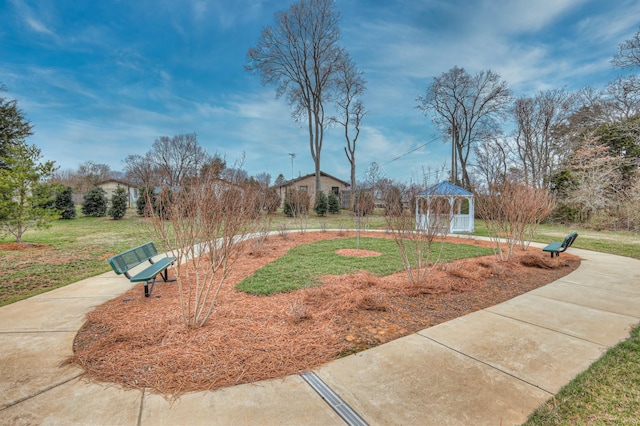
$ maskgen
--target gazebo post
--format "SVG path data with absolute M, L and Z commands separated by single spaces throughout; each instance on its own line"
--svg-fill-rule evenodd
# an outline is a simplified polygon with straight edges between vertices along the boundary
M 468 232 L 473 233 L 475 229 L 475 225 L 474 223 L 475 219 L 474 202 L 474 197 L 473 196 L 469 197 L 468 196 L 469 204 L 469 221 Z

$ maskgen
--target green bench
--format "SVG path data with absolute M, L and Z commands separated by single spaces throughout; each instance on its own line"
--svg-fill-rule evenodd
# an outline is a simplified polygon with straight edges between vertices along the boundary
M 552 242 L 542 249 L 544 252 L 550 252 L 552 258 L 555 256 L 559 256 L 561 252 L 566 251 L 573 243 L 578 236 L 577 232 L 573 232 L 566 236 L 563 242 Z
M 158 253 L 156 248 L 152 241 L 114 256 L 108 259 L 111 266 L 118 275 L 123 274 L 132 282 L 144 282 L 144 287 L 145 297 L 150 297 L 157 276 L 160 275 L 165 283 L 175 281 L 175 279 L 169 280 L 167 269 L 175 263 L 176 258 L 172 257 L 165 257 L 155 261 L 153 259 Z M 128 271 L 146 262 L 151 263 L 148 267 L 132 276 Z

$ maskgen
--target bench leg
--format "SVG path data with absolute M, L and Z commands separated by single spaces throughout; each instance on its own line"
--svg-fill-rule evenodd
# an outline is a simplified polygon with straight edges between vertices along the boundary
M 150 297 L 151 295 L 151 293 L 155 284 L 155 279 L 154 279 L 144 283 L 144 289 L 145 297 Z
M 144 287 L 145 297 L 150 297 L 154 287 L 156 280 L 154 276 L 154 279 L 148 281 L 144 283 Z M 177 280 L 175 279 L 168 279 L 168 269 L 166 269 L 159 274 L 165 283 L 166 282 L 174 282 Z
M 166 269 L 160 274 L 163 279 L 164 282 L 174 282 L 177 280 L 175 279 L 168 279 L 168 269 Z

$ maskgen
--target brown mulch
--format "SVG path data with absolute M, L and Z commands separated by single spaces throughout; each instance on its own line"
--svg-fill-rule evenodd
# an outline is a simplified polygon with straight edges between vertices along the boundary
M 500 262 L 493 256 L 462 260 L 434 266 L 427 281 L 420 285 L 411 285 L 404 272 L 385 277 L 377 277 L 365 272 L 339 276 L 324 276 L 322 286 L 269 296 L 253 296 L 235 290 L 234 286 L 261 266 L 285 254 L 291 247 L 323 239 L 353 236 L 351 232 L 306 232 L 302 234 L 269 237 L 262 246 L 248 245 L 248 252 L 235 263 L 233 272 L 223 286 L 215 311 L 205 326 L 198 329 L 187 329 L 182 322 L 177 286 L 173 283 L 158 283 L 151 298 L 144 298 L 140 285 L 92 311 L 76 337 L 72 362 L 79 364 L 90 378 L 137 388 L 148 388 L 164 395 L 177 396 L 185 392 L 212 389 L 300 373 L 347 354 L 373 347 L 397 338 L 504 301 L 562 277 L 579 267 L 580 259 L 567 253 L 553 260 L 538 249 L 517 253 L 511 262 Z M 452 243 L 486 245 L 490 243 L 450 237 Z M 376 255 L 364 250 L 346 250 L 339 254 L 356 256 Z M 389 238 L 387 234 L 371 233 L 364 236 Z

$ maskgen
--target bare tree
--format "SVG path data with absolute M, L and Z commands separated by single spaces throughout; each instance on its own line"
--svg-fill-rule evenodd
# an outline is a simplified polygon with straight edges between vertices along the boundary
M 624 76 L 618 77 L 607 85 L 608 103 L 611 110 L 614 114 L 615 119 L 620 120 L 628 120 L 640 113 L 640 79 L 635 75 Z
M 259 183 L 261 190 L 265 190 L 270 187 L 271 177 L 271 175 L 267 172 L 262 172 L 260 173 L 259 173 L 254 176 L 255 180 Z
M 85 161 L 74 170 L 64 170 L 56 171 L 52 177 L 52 181 L 63 183 L 64 185 L 72 187 L 74 193 L 79 194 L 85 194 L 99 182 L 109 179 L 114 179 L 118 177 L 120 173 L 112 171 L 108 165 L 96 163 L 92 161 Z
M 197 137 L 195 133 L 190 133 L 175 136 L 171 138 L 163 136 L 156 140 L 153 145 L 147 156 L 156 172 L 162 186 L 167 186 L 170 188 L 177 188 L 179 183 L 184 181 L 186 177 L 194 176 L 202 165 L 209 161 L 208 156 L 202 147 L 197 143 Z
M 155 187 L 158 179 L 154 179 L 155 172 L 151 158 L 151 150 L 144 155 L 144 156 L 136 154 L 127 156 L 124 161 L 125 175 L 129 181 L 139 186 L 143 186 L 149 188 Z
M 353 209 L 355 191 L 357 190 L 356 173 L 356 159 L 355 157 L 357 141 L 360 133 L 360 127 L 366 111 L 360 99 L 366 88 L 366 82 L 362 76 L 362 72 L 358 70 L 355 64 L 346 53 L 343 57 L 343 62 L 338 66 L 336 79 L 338 91 L 337 101 L 338 117 L 331 119 L 343 127 L 346 144 L 344 151 L 350 165 L 351 192 L 350 193 L 350 209 Z
M 188 133 L 171 137 L 165 136 L 156 139 L 151 148 L 145 155 L 129 155 L 124 161 L 126 174 L 131 181 L 147 187 L 162 187 L 177 188 L 179 182 L 183 182 L 186 177 L 193 177 L 202 170 L 212 169 L 217 178 L 225 167 L 225 161 L 218 156 L 211 157 L 197 142 L 197 137 L 195 133 Z
M 632 68 L 640 66 L 640 30 L 638 30 L 632 38 L 619 45 L 619 51 L 614 56 L 612 63 L 616 66 L 622 68 Z
M 335 77 L 337 68 L 343 61 L 344 51 L 339 45 L 340 33 L 338 25 L 340 15 L 335 9 L 335 2 L 331 0 L 300 0 L 284 12 L 276 13 L 276 26 L 265 28 L 256 46 L 248 51 L 249 64 L 245 68 L 250 71 L 256 71 L 261 74 L 263 84 L 275 84 L 277 98 L 285 94 L 293 110 L 293 117 L 297 120 L 305 119 L 308 126 L 310 152 L 315 165 L 316 192 L 322 191 L 320 169 L 321 155 L 325 126 L 325 105 L 332 100 L 335 93 Z
M 469 156 L 474 145 L 478 142 L 499 134 L 501 130 L 497 119 L 504 117 L 507 106 L 511 101 L 511 93 L 506 82 L 501 79 L 500 75 L 490 70 L 480 72 L 474 76 L 469 75 L 463 68 L 455 67 L 438 77 L 434 77 L 424 96 L 420 96 L 418 108 L 422 110 L 427 114 L 432 114 L 434 121 L 444 135 L 450 138 L 452 147 L 451 161 L 452 165 L 451 179 L 452 183 L 460 183 L 465 187 L 470 188 L 471 184 L 468 167 Z
M 578 149 L 573 152 L 569 164 L 575 184 L 572 190 L 568 192 L 567 202 L 575 206 L 580 212 L 582 219 L 588 219 L 594 215 L 601 213 L 615 201 L 617 189 L 616 184 L 620 182 L 620 172 L 617 158 L 610 155 L 609 148 L 595 138 L 589 138 Z
M 543 188 L 548 186 L 549 177 L 555 171 L 560 159 L 560 155 L 567 150 L 562 145 L 559 130 L 567 121 L 574 109 L 575 97 L 563 90 L 548 90 L 539 92 L 534 98 L 522 97 L 516 100 L 511 112 L 515 120 L 517 128 L 514 137 L 516 157 L 523 170 L 524 184 L 536 188 Z
M 476 161 L 474 168 L 475 172 L 480 176 L 480 180 L 487 186 L 492 185 L 501 181 L 507 176 L 510 163 L 510 145 L 506 140 L 499 138 L 495 138 L 491 140 L 483 140 L 475 147 Z

